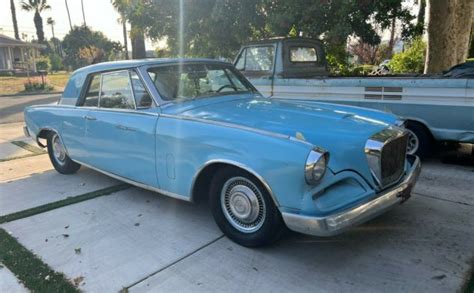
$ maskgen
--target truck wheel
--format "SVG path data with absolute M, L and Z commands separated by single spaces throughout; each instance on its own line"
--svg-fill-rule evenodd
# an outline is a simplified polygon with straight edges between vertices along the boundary
M 59 173 L 64 174 L 72 174 L 78 171 L 81 165 L 71 160 L 67 154 L 64 146 L 58 134 L 53 132 L 48 135 L 47 140 L 47 147 L 49 156 L 52 163 L 54 167 Z
M 235 168 L 227 167 L 217 171 L 212 181 L 210 191 L 210 202 L 213 215 L 216 222 L 223 233 L 238 244 L 249 247 L 257 247 L 270 244 L 278 240 L 282 233 L 284 225 L 281 215 L 279 211 L 265 187 L 252 175 L 242 170 Z
M 408 142 L 407 153 L 416 155 L 422 158 L 430 154 L 432 150 L 434 141 L 431 135 L 427 129 L 422 124 L 412 121 L 408 121 L 406 127 L 409 133 Z

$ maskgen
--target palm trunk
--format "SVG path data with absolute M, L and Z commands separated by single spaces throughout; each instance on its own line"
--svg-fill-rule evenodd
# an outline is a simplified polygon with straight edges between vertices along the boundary
M 132 51 L 132 59 L 139 59 L 146 58 L 145 41 L 144 33 L 143 30 L 133 25 L 133 22 L 132 25 L 131 31 Z
M 65 0 L 66 9 L 67 11 L 68 17 L 70 28 L 71 31 L 73 29 L 71 20 L 70 13 L 68 6 L 68 4 L 67 0 Z
M 12 20 L 14 29 L 15 39 L 20 40 L 18 26 L 16 15 L 16 10 L 14 2 L 14 0 L 10 0 L 10 5 L 12 17 Z
M 126 26 L 126 19 L 124 15 L 122 15 L 122 25 L 123 33 L 124 43 L 125 55 L 125 59 L 129 60 L 128 47 L 128 42 Z
M 39 43 L 43 43 L 44 41 L 44 35 L 42 19 L 39 12 L 37 11 L 35 11 L 34 20 L 35 27 L 38 40 Z
M 86 21 L 84 9 L 83 0 L 81 0 L 82 13 L 83 17 L 83 25 L 86 26 L 87 26 Z

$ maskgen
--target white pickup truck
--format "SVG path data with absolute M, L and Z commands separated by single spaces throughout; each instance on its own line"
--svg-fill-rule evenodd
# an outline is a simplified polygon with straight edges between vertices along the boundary
M 345 77 L 329 76 L 323 46 L 318 40 L 299 38 L 280 38 L 251 43 L 242 47 L 234 62 L 236 68 L 242 72 L 262 94 L 268 97 L 284 99 L 313 99 L 319 101 L 371 108 L 393 113 L 405 119 L 405 126 L 411 133 L 408 146 L 409 152 L 422 156 L 429 153 L 435 141 L 450 141 L 474 143 L 474 69 L 465 71 L 455 69 L 448 74 L 436 76 L 415 75 L 407 76 Z

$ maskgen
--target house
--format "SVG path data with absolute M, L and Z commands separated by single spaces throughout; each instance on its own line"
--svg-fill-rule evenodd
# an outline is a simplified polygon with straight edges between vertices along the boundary
M 12 73 L 36 72 L 36 60 L 40 54 L 40 50 L 46 47 L 40 44 L 31 43 L 22 41 L 0 34 L 0 72 L 14 72 Z

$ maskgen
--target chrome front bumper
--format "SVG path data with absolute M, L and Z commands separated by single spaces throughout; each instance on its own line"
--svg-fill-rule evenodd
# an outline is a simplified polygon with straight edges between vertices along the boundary
M 397 204 L 404 202 L 410 195 L 412 189 L 416 182 L 421 170 L 421 164 L 418 157 L 409 155 L 408 158 L 411 164 L 411 168 L 400 183 L 393 187 L 380 193 L 377 197 L 370 201 L 339 213 L 322 217 L 315 217 L 283 212 L 282 214 L 284 221 L 289 229 L 300 233 L 318 236 L 330 236 L 341 233 L 352 227 L 365 222 L 383 213 L 392 208 Z

